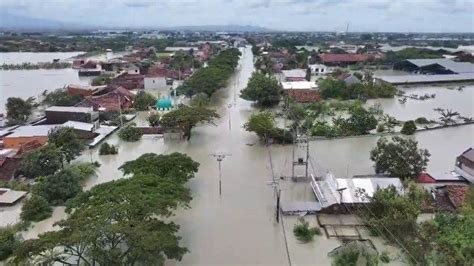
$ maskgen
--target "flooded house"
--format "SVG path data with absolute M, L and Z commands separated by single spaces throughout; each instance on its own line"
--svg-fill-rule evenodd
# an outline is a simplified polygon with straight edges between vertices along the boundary
M 310 184 L 315 195 L 322 207 L 320 213 L 337 214 L 344 214 L 351 213 L 351 209 L 356 209 L 361 206 L 369 203 L 371 198 L 377 190 L 387 188 L 390 186 L 394 186 L 400 193 L 403 193 L 403 185 L 400 179 L 395 177 L 377 176 L 372 175 L 362 176 L 355 176 L 352 178 L 335 178 L 333 174 L 329 173 L 320 180 L 316 180 L 313 175 Z
M 299 81 L 281 82 L 283 93 L 287 95 L 293 99 L 297 102 L 302 103 L 307 103 L 316 102 L 322 100 L 318 92 L 318 87 L 315 82 L 306 81 L 306 80 L 304 81 Z
M 473 182 L 474 184 L 474 149 L 471 147 L 465 151 L 459 156 L 456 158 L 455 167 L 454 171 L 472 184 Z

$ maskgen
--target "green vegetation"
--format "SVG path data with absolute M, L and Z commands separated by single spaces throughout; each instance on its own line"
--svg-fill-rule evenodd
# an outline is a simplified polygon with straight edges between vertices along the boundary
M 417 128 L 415 122 L 413 120 L 409 120 L 405 122 L 401 130 L 401 133 L 405 135 L 413 135 L 416 131 Z
M 72 198 L 82 191 L 82 182 L 88 177 L 95 173 L 95 166 L 90 163 L 84 163 L 72 165 L 52 175 L 38 178 L 36 183 L 33 188 L 33 194 L 40 196 L 48 201 L 48 203 L 55 206 L 62 205 L 68 200 Z
M 160 114 L 158 113 L 152 113 L 147 119 L 150 126 L 151 127 L 155 127 L 159 126 L 160 122 Z
M 94 78 L 93 79 L 91 83 L 92 86 L 98 86 L 107 85 L 112 80 L 113 76 L 109 74 L 102 74 Z
M 13 254 L 13 252 L 19 243 L 19 239 L 16 235 L 16 230 L 12 227 L 0 227 L 0 261 L 2 261 L 6 259 Z
M 20 98 L 14 97 L 7 98 L 6 109 L 8 121 L 8 125 L 24 124 L 32 113 L 35 103 L 34 104 L 35 98 L 31 97 L 26 100 Z
M 210 60 L 208 66 L 198 70 L 177 89 L 178 93 L 186 95 L 190 97 L 199 93 L 205 93 L 209 97 L 216 91 L 225 85 L 227 81 L 233 73 L 238 64 L 240 54 L 241 54 L 239 50 L 235 48 L 231 48 L 220 52 L 217 56 Z
M 329 98 L 345 100 L 352 99 L 362 99 L 385 98 L 390 98 L 394 97 L 397 92 L 397 88 L 389 84 L 383 83 L 375 83 L 371 80 L 349 85 L 347 85 L 344 81 L 332 78 L 326 78 L 319 83 L 320 93 L 323 98 L 327 99 Z
M 415 119 L 415 123 L 420 124 L 427 124 L 431 122 L 426 118 L 424 117 L 417 117 L 419 118 Z
M 65 90 L 61 89 L 57 89 L 51 92 L 45 91 L 44 91 L 42 95 L 45 98 L 42 100 L 42 104 L 52 106 L 73 106 L 81 101 L 82 101 L 83 97 L 80 95 L 69 95 Z
M 73 65 L 72 64 L 67 62 L 42 62 L 38 63 L 34 63 L 36 64 L 31 63 L 13 64 L 5 64 L 0 65 L 0 70 L 27 70 L 48 69 L 60 69 L 69 68 Z
M 195 95 L 194 95 L 191 100 L 190 103 L 191 106 L 196 107 L 205 107 L 209 105 L 210 101 L 210 99 L 208 95 L 204 93 L 199 93 Z
M 275 142 L 284 144 L 293 142 L 293 135 L 290 131 L 276 127 L 275 120 L 275 116 L 270 112 L 265 111 L 258 113 L 253 113 L 250 118 L 248 122 L 244 124 L 244 127 L 247 131 L 256 133 L 259 138 L 263 140 L 267 143 L 271 140 Z
M 387 252 L 385 251 L 384 251 L 380 254 L 379 258 L 381 262 L 385 263 L 389 263 L 391 259 L 390 258 Z
M 183 106 L 166 113 L 163 115 L 160 121 L 161 125 L 167 130 L 181 130 L 184 134 L 184 136 L 188 141 L 191 137 L 191 133 L 192 129 L 200 123 L 205 123 L 203 122 L 212 123 L 213 120 L 220 117 L 214 110 L 208 109 L 201 107 L 195 107 Z
M 377 145 L 370 153 L 370 159 L 375 162 L 375 171 L 378 173 L 386 173 L 392 176 L 404 179 L 411 178 L 416 178 L 426 167 L 429 160 L 430 154 L 427 149 L 418 149 L 418 142 L 414 140 L 402 138 L 403 137 L 393 136 L 390 142 L 387 138 L 381 138 L 378 140 Z
M 195 175 L 199 164 L 183 154 L 176 153 L 169 155 L 162 155 L 146 154 L 131 162 L 126 163 L 123 167 L 129 173 L 134 173 L 132 177 L 120 179 L 98 185 L 69 201 L 66 210 L 68 218 L 57 223 L 58 230 L 42 234 L 36 239 L 30 239 L 23 242 L 14 250 L 14 264 L 39 264 L 52 261 L 63 262 L 65 257 L 74 257 L 76 265 L 89 265 L 93 262 L 102 265 L 162 265 L 167 260 L 180 260 L 188 250 L 178 244 L 181 238 L 176 235 L 180 227 L 172 222 L 165 222 L 164 219 L 171 216 L 177 207 L 187 207 L 192 198 L 189 189 L 184 187 L 184 182 Z M 48 252 L 54 248 L 55 252 Z
M 336 137 L 345 136 L 364 135 L 369 133 L 369 131 L 375 129 L 377 126 L 377 120 L 374 115 L 365 109 L 361 106 L 352 106 L 349 111 L 349 118 L 343 118 L 341 117 L 333 118 L 333 124 L 331 125 L 324 121 L 319 121 L 314 124 L 311 129 L 311 134 L 315 136 Z
M 140 129 L 139 129 L 134 125 L 136 124 L 131 124 L 124 126 L 118 133 L 119 138 L 125 141 L 130 142 L 135 142 L 141 139 L 141 138 L 143 134 Z
M 281 90 L 276 79 L 272 77 L 268 77 L 263 74 L 258 72 L 254 72 L 248 82 L 247 87 L 242 90 L 240 97 L 246 100 L 255 101 L 259 104 L 263 106 L 272 106 L 278 104 L 280 100 L 281 96 Z
M 385 57 L 382 61 L 392 64 L 406 59 L 426 59 L 443 58 L 443 54 L 448 52 L 444 50 L 437 50 L 418 48 L 410 47 L 399 51 L 387 51 Z
M 334 260 L 332 264 L 334 266 L 375 266 L 379 265 L 378 258 L 376 252 L 371 252 L 368 247 L 360 246 L 353 246 L 343 247 L 341 251 L 340 251 L 334 256 Z
M 74 130 L 74 128 L 70 127 L 57 127 L 52 130 L 48 135 L 48 145 L 53 145 L 59 149 L 61 153 L 63 159 L 69 164 L 75 157 L 79 156 L 84 147 L 79 140 Z
M 46 176 L 54 174 L 58 169 L 62 168 L 63 162 L 61 150 L 54 145 L 50 144 L 41 148 L 28 153 L 24 157 L 22 161 L 20 170 L 22 174 L 29 178 L 35 178 L 39 176 Z
M 314 235 L 320 235 L 321 233 L 320 229 L 316 227 L 314 227 L 310 228 L 308 222 L 303 219 L 305 218 L 298 218 L 298 223 L 294 225 L 293 232 L 294 234 L 297 239 L 302 242 L 309 242 L 313 240 Z
M 150 106 L 154 106 L 156 102 L 156 98 L 152 95 L 148 93 L 145 92 L 141 92 L 140 94 L 139 92 L 135 98 L 133 105 L 134 108 L 139 111 L 144 111 L 148 110 Z
M 34 195 L 27 199 L 22 207 L 20 216 L 23 221 L 31 222 L 35 222 L 43 220 L 50 217 L 52 213 L 52 209 L 47 200 L 40 196 L 32 194 Z
M 106 142 L 100 146 L 99 153 L 99 155 L 111 155 L 118 154 L 118 148 L 114 145 L 109 144 Z

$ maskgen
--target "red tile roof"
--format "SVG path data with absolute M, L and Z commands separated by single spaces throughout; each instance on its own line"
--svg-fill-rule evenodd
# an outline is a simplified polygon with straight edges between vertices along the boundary
M 456 209 L 460 207 L 465 201 L 466 195 L 468 191 L 469 187 L 467 186 L 454 185 L 451 185 L 447 186 L 447 193 L 450 200 Z
M 17 172 L 20 168 L 21 164 L 21 159 L 17 158 L 13 158 L 8 157 L 0 159 L 0 180 L 10 180 Z
M 25 143 L 21 145 L 16 155 L 19 156 L 20 156 L 26 153 L 37 149 L 43 146 L 43 144 L 37 140 L 32 140 L 30 141 Z
M 350 63 L 361 62 L 366 61 L 374 57 L 373 55 L 361 54 L 321 54 L 319 57 L 323 63 L 340 63 L 338 62 L 345 63 Z
M 321 100 L 321 98 L 319 94 L 316 90 L 310 89 L 298 89 L 296 90 L 287 90 L 288 95 L 291 97 L 296 101 L 300 103 L 305 103 L 316 102 Z

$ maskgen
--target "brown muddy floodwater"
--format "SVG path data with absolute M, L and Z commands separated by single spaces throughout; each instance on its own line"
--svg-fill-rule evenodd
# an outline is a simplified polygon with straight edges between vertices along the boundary
M 215 125 L 205 125 L 194 129 L 190 142 L 166 141 L 156 136 L 145 136 L 141 141 L 134 143 L 121 142 L 115 133 L 107 142 L 119 145 L 119 155 L 99 156 L 97 148 L 86 152 L 78 159 L 85 161 L 96 160 L 101 163 L 97 176 L 89 179 L 86 184 L 86 189 L 100 183 L 123 177 L 118 168 L 124 162 L 135 159 L 146 152 L 161 153 L 181 152 L 186 153 L 201 164 L 197 176 L 188 183 L 193 195 L 190 209 L 179 209 L 172 219 L 181 226 L 179 233 L 182 237 L 182 244 L 191 250 L 180 262 L 168 261 L 166 265 L 289 265 L 289 259 L 292 265 L 330 265 L 331 261 L 326 254 L 339 245 L 339 241 L 318 236 L 313 243 L 304 244 L 297 242 L 292 232 L 297 217 L 284 217 L 283 224 L 275 222 L 275 197 L 273 188 L 268 184 L 272 179 L 270 159 L 271 155 L 275 176 L 289 176 L 291 172 L 292 146 L 273 145 L 269 149 L 260 143 L 255 135 L 244 130 L 242 126 L 256 109 L 249 102 L 238 98 L 238 91 L 244 87 L 253 70 L 253 57 L 250 49 L 245 47 L 239 68 L 227 88 L 218 92 L 213 102 L 221 116 Z M 350 177 L 355 174 L 373 174 L 372 163 L 369 158 L 369 151 L 375 146 L 378 136 L 331 140 L 312 141 L 310 147 L 312 166 L 310 170 L 318 175 L 330 170 L 338 177 Z M 447 171 L 453 169 L 454 157 L 470 146 L 474 146 L 474 126 L 468 126 L 416 133 L 413 137 L 419 141 L 421 147 L 429 149 L 432 155 L 428 170 Z M 308 184 L 282 180 L 280 184 L 283 202 L 316 200 Z M 56 209 L 53 217 L 34 225 L 23 237 L 30 238 L 50 228 L 54 222 L 64 217 L 63 209 Z M 222 196 L 218 195 L 218 163 L 209 155 L 216 152 L 231 153 L 222 163 Z M 471 97 L 469 101 L 459 100 L 451 104 L 467 104 L 461 113 L 467 116 L 473 116 L 472 103 L 472 86 L 457 95 Z M 16 210 L 5 210 L 1 215 L 0 224 L 17 221 L 20 207 L 16 206 Z M 394 116 L 402 112 L 392 107 L 399 102 L 395 99 L 382 105 L 393 111 Z M 416 118 L 424 111 L 414 108 L 414 113 L 409 116 Z M 143 122 L 147 115 L 141 112 L 136 120 Z M 421 102 L 408 100 L 406 108 Z M 306 219 L 315 224 L 315 216 Z M 431 104 L 437 107 L 436 97 Z

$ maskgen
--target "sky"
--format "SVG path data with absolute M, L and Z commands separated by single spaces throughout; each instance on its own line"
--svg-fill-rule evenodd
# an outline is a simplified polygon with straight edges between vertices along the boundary
M 474 0 L 0 0 L 0 10 L 9 14 L 51 20 L 88 26 L 95 26 L 117 28 L 123 27 L 133 28 L 144 27 L 151 28 L 185 26 L 218 25 L 245 25 L 258 26 L 276 30 L 324 31 L 344 31 L 349 22 L 349 31 L 396 32 L 474 32 Z

